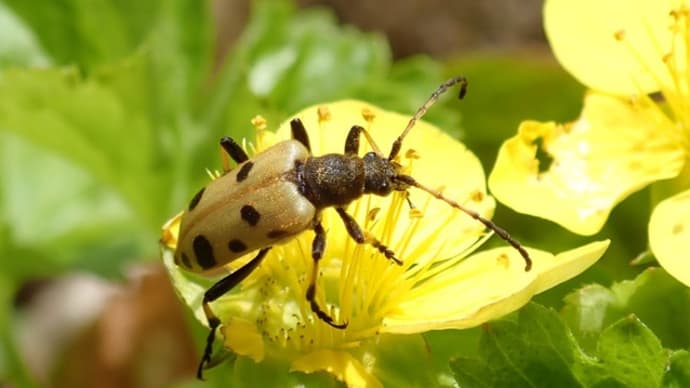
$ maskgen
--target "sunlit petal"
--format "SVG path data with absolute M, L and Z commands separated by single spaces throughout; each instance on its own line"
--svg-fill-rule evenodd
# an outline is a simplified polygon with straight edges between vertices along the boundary
M 547 0 L 544 7 L 544 27 L 553 51 L 559 61 L 565 69 L 583 83 L 593 89 L 620 94 L 659 91 L 661 85 L 671 83 L 663 57 L 671 50 L 672 40 L 670 12 L 685 1 L 669 0 L 581 0 L 576 2 L 568 0 Z
M 257 362 L 263 361 L 265 354 L 265 348 L 262 337 L 256 326 L 246 321 L 238 320 L 232 320 L 221 327 L 221 332 L 224 338 L 226 347 L 239 355 L 246 356 Z
M 690 189 L 665 200 L 659 203 L 653 211 L 649 225 L 649 237 L 651 250 L 665 270 L 677 279 L 690 287 Z
M 598 232 L 605 222 L 611 209 L 625 197 L 651 182 L 676 176 L 685 164 L 685 153 L 672 124 L 657 106 L 645 99 L 632 101 L 601 94 L 590 94 L 586 99 L 581 117 L 573 123 L 561 126 L 554 123 L 523 122 L 516 136 L 508 140 L 502 145 L 494 168 L 489 178 L 489 185 L 496 198 L 517 211 L 551 220 L 576 233 L 587 235 Z
M 598 260 L 607 249 L 609 242 L 607 240 L 593 243 L 555 255 L 534 249 L 529 249 L 533 262 L 532 270 L 525 273 L 519 253 L 510 248 L 498 248 L 478 253 L 466 259 L 455 267 L 436 276 L 412 291 L 400 305 L 398 310 L 392 313 L 385 319 L 382 332 L 407 333 L 452 328 L 463 328 L 472 327 L 508 314 L 526 304 L 532 296 L 578 275 Z

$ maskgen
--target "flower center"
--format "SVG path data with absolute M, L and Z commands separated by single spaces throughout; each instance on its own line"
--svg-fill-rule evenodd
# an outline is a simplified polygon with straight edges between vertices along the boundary
M 649 26 L 645 26 L 649 33 L 649 39 L 659 52 L 657 57 L 645 57 L 626 37 L 625 30 L 619 30 L 614 34 L 614 38 L 623 44 L 631 55 L 652 78 L 658 86 L 658 94 L 647 96 L 643 93 L 641 99 L 649 99 L 661 112 L 660 118 L 665 117 L 675 124 L 668 127 L 676 129 L 676 133 L 672 134 L 678 142 L 684 146 L 686 154 L 690 155 L 690 68 L 687 55 L 688 43 L 690 39 L 690 25 L 688 21 L 690 10 L 685 5 L 670 12 L 669 17 L 670 42 L 660 42 Z M 660 45 L 670 43 L 670 51 L 662 52 Z M 654 66 L 657 61 L 661 61 L 664 66 Z

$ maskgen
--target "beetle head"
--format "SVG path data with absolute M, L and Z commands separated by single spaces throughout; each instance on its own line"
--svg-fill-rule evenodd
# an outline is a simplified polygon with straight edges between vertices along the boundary
M 403 191 L 410 187 L 396 178 L 400 175 L 401 166 L 397 162 L 388 160 L 388 159 L 374 152 L 369 152 L 363 156 L 365 175 L 365 187 L 364 192 L 368 194 L 373 194 L 381 196 L 385 196 L 389 194 L 393 191 Z

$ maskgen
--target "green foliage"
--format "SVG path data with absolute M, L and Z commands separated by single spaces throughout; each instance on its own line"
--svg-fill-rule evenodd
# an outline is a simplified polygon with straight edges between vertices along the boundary
M 610 289 L 596 284 L 583 287 L 567 296 L 563 315 L 570 322 L 576 336 L 586 349 L 592 349 L 599 332 L 614 322 L 631 314 L 637 316 L 651 328 L 666 348 L 690 348 L 690 327 L 685 323 L 690 321 L 690 291 L 682 284 L 671 277 L 663 270 L 656 268 L 649 268 L 633 280 L 616 283 Z
M 551 309 L 533 303 L 520 310 L 517 321 L 505 320 L 485 325 L 476 356 L 460 356 L 450 363 L 460 385 L 470 387 L 547 386 L 572 387 L 679 387 L 687 385 L 690 369 L 687 350 L 668 350 L 688 347 L 682 341 L 690 330 L 687 325 L 688 290 L 659 269 L 649 269 L 633 280 L 613 285 L 610 289 L 597 285 L 584 287 L 567 297 L 568 304 L 560 315 Z M 673 300 L 677 307 L 668 309 L 659 306 L 668 298 Z

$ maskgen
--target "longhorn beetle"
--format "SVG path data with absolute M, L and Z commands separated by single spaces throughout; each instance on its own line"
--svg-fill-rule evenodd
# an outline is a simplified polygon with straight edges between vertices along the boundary
M 355 125 L 349 131 L 345 141 L 344 154 L 311 155 L 308 135 L 302 121 L 296 117 L 290 122 L 292 139 L 281 142 L 250 158 L 239 144 L 225 136 L 219 142 L 225 152 L 239 165 L 235 169 L 212 181 L 192 198 L 182 217 L 175 259 L 177 265 L 188 271 L 204 272 L 219 268 L 252 251 L 258 250 L 256 256 L 245 265 L 218 281 L 205 292 L 202 304 L 210 328 L 204 352 L 197 370 L 197 377 L 201 379 L 204 366 L 210 362 L 216 330 L 221 323 L 210 307 L 211 303 L 240 283 L 259 265 L 273 245 L 287 241 L 309 228 L 315 232 L 312 247 L 313 268 L 306 295 L 312 311 L 319 318 L 334 328 L 345 329 L 347 322 L 338 323 L 316 303 L 316 283 L 319 262 L 325 250 L 326 234 L 320 220 L 320 214 L 323 209 L 333 207 L 342 220 L 350 236 L 358 243 L 371 245 L 395 264 L 403 264 L 391 249 L 362 230 L 354 218 L 346 212 L 346 205 L 368 193 L 385 197 L 394 191 L 405 192 L 411 188 L 417 188 L 467 214 L 493 231 L 518 251 L 525 261 L 525 272 L 531 269 L 531 260 L 526 250 L 503 229 L 474 211 L 445 196 L 442 192 L 423 185 L 414 178 L 401 172 L 402 167 L 396 160 L 405 137 L 415 124 L 448 88 L 459 84 L 459 99 L 463 98 L 467 89 L 467 80 L 463 77 L 455 77 L 443 83 L 416 112 L 402 132 L 393 143 L 387 156 L 383 155 L 364 127 Z M 374 151 L 358 156 L 360 135 L 364 136 Z

